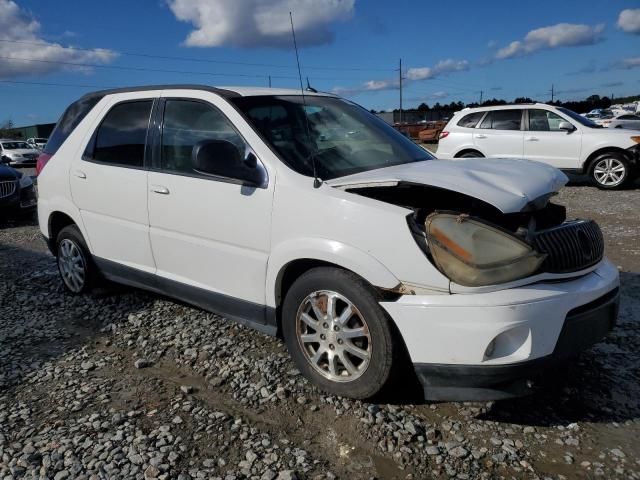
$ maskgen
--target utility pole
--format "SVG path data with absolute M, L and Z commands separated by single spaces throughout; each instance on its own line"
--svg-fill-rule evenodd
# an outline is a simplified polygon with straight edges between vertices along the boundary
M 483 90 L 480 91 L 480 96 L 479 105 L 482 105 L 483 97 Z
M 554 101 L 555 95 L 554 88 L 554 84 L 552 84 L 551 91 L 551 103 L 555 102 Z
M 269 75 L 268 78 L 268 85 L 270 89 L 272 86 L 271 75 Z
M 403 118 L 403 81 L 402 64 L 402 60 L 400 57 L 399 66 L 399 107 L 400 105 L 399 114 L 399 123 L 402 124 Z

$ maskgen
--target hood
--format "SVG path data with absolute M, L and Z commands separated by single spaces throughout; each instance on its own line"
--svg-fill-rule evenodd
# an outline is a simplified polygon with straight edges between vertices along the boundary
M 558 169 L 542 163 L 517 159 L 463 159 L 461 160 L 429 160 L 368 171 L 327 181 L 328 185 L 345 189 L 385 186 L 401 183 L 420 184 L 445 189 L 474 197 L 492 205 L 504 213 L 523 212 L 531 202 L 556 192 L 567 183 L 568 178 Z
M 15 180 L 19 177 L 18 172 L 14 169 L 10 167 L 0 164 L 0 180 Z
M 39 154 L 40 152 L 36 149 L 6 149 L 5 151 L 5 155 L 9 156 L 10 155 L 17 154 L 21 156 L 25 154 Z

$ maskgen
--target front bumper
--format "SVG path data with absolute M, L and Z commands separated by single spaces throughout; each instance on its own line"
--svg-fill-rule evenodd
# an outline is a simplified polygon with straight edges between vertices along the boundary
M 34 185 L 24 188 L 17 188 L 14 194 L 9 196 L 0 198 L 0 214 L 14 214 L 24 212 L 32 212 L 37 206 L 37 196 Z
M 394 320 L 406 344 L 418 378 L 423 385 L 426 400 L 485 400 L 506 398 L 526 394 L 532 391 L 535 375 L 551 363 L 573 356 L 603 338 L 615 323 L 619 301 L 618 288 L 619 284 L 617 268 L 605 259 L 593 272 L 576 279 L 553 283 L 540 283 L 492 293 L 419 296 L 403 296 L 398 301 L 381 303 Z

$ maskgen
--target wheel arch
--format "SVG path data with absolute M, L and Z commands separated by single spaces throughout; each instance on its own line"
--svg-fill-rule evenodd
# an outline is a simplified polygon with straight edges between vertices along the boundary
M 633 157 L 629 153 L 628 151 L 623 148 L 619 147 L 613 147 L 609 146 L 607 147 L 603 147 L 596 150 L 589 155 L 583 164 L 582 173 L 588 175 L 595 160 L 600 156 L 607 153 L 618 153 L 623 155 L 630 162 L 632 166 L 635 166 Z
M 472 152 L 480 154 L 481 157 L 477 157 L 480 158 L 485 158 L 485 156 L 481 151 L 476 148 L 472 148 L 468 147 L 470 148 L 464 148 L 456 153 L 453 158 L 461 158 L 461 156 L 467 153 L 471 153 Z
M 48 239 L 47 243 L 51 252 L 55 257 L 57 254 L 55 244 L 58 235 L 63 228 L 70 225 L 76 225 L 80 230 L 81 226 L 72 216 L 64 212 L 56 210 L 50 213 L 47 224 Z

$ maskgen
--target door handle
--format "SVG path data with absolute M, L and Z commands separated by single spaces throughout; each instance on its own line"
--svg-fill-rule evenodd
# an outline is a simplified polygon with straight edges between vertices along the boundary
M 484 134 L 476 134 L 476 138 L 480 139 L 484 139 L 488 137 Z
M 86 175 L 83 171 L 77 170 L 74 173 L 75 176 L 80 179 L 86 179 Z
M 526 138 L 526 141 L 539 141 L 539 138 L 535 136 L 530 136 Z
M 164 195 L 166 195 L 170 194 L 170 193 L 169 189 L 163 186 L 157 185 L 151 185 L 151 190 L 152 192 Z

